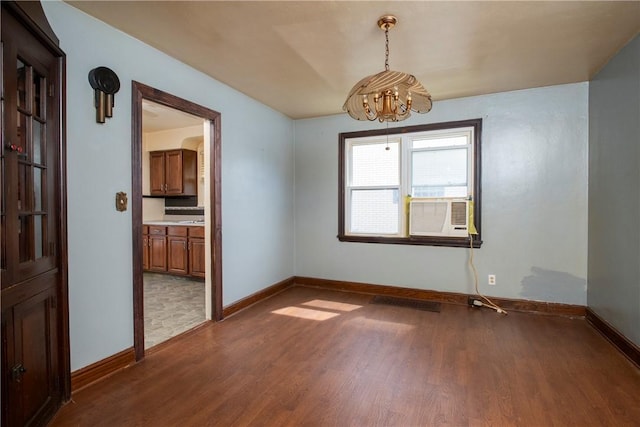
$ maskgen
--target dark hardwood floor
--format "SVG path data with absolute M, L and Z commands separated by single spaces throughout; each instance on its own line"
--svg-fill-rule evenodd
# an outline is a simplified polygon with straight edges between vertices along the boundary
M 518 313 L 503 316 L 489 310 L 443 304 L 440 313 L 370 303 L 371 296 L 299 287 L 293 287 L 274 297 L 246 309 L 220 323 L 211 323 L 166 345 L 140 363 L 75 394 L 51 424 L 57 426 L 421 426 L 637 426 L 640 419 L 640 371 L 582 319 Z

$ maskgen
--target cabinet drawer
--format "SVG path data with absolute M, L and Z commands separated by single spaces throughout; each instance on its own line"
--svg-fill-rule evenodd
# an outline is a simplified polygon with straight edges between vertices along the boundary
M 148 234 L 153 235 L 165 235 L 166 233 L 166 227 L 162 226 L 149 226 Z
M 145 225 L 143 225 L 142 229 L 142 233 L 145 234 L 149 234 L 149 226 Z
M 171 226 L 167 227 L 168 231 L 168 235 L 173 236 L 182 236 L 186 237 L 187 233 L 188 227 L 184 226 Z
M 204 238 L 204 227 L 196 226 L 198 227 L 189 227 L 189 232 L 188 230 L 189 236 L 189 237 L 193 237 Z

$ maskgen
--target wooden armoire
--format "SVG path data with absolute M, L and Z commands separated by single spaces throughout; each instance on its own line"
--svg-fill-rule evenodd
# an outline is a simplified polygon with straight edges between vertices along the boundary
M 65 102 L 65 57 L 39 2 L 21 2 L 1 1 L 2 78 L 2 144 L 0 174 L 1 203 L 0 208 L 1 325 L 2 351 L 1 360 L 2 426 L 45 425 L 70 395 L 69 335 L 68 326 L 65 140 L 64 114 Z

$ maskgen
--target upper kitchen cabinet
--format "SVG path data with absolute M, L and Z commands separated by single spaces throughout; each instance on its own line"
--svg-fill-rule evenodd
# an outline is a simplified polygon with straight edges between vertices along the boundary
M 197 152 L 192 150 L 180 149 L 173 150 L 150 151 L 150 191 L 151 195 L 160 196 L 197 196 L 197 189 L 198 185 L 197 178 L 198 171 L 197 164 Z

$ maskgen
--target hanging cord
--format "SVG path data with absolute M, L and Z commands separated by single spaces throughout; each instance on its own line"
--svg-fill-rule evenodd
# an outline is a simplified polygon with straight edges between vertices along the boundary
M 474 280 L 475 290 L 476 294 L 487 302 L 482 302 L 478 301 L 481 306 L 485 306 L 494 310 L 498 313 L 507 315 L 507 312 L 492 301 L 487 297 L 480 293 L 478 286 L 478 275 L 473 261 L 474 257 L 473 244 L 473 236 L 474 235 L 470 234 L 470 250 L 469 265 L 472 271 L 474 276 Z
M 385 150 L 388 151 L 390 150 L 389 143 L 389 123 L 390 122 L 386 121 L 386 145 Z

